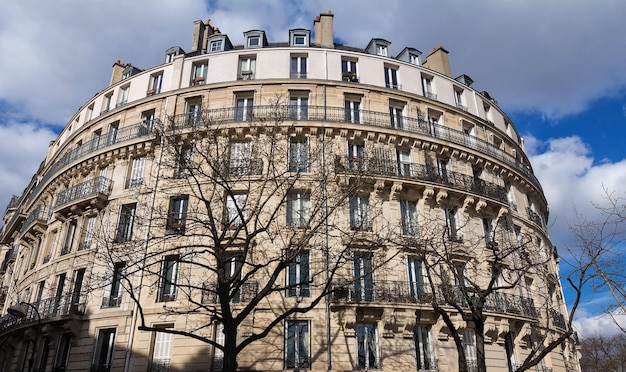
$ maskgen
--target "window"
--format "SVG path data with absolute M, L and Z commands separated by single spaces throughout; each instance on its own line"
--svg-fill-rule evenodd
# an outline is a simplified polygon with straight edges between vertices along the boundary
M 357 369 L 362 370 L 377 369 L 381 368 L 377 335 L 377 327 L 376 323 L 363 323 L 359 322 L 355 324 L 355 328 L 357 347 Z
M 56 354 L 54 359 L 53 370 L 64 371 L 67 366 L 67 364 L 69 357 L 72 340 L 72 333 L 64 333 L 60 336 L 56 350 Z
M 155 110 L 152 110 L 148 111 L 142 112 L 141 117 L 141 123 L 145 126 L 141 129 L 147 134 L 152 132 L 154 126 L 155 118 Z
M 74 286 L 72 292 L 71 305 L 71 309 L 74 313 L 78 311 L 81 304 L 81 300 L 82 288 L 84 278 L 86 270 L 84 267 L 75 271 L 74 278 Z M 41 291 L 38 295 L 41 296 Z M 39 297 L 38 301 L 42 299 Z
M 413 329 L 413 336 L 416 353 L 416 362 L 418 371 L 433 370 L 437 367 L 432 355 L 432 347 L 430 337 L 430 326 L 420 325 L 416 325 Z
M 236 97 L 236 102 L 235 121 L 247 121 L 252 120 L 253 116 L 253 103 L 254 101 L 252 96 L 248 96 L 244 97 Z
M 369 198 L 366 196 L 350 196 L 350 226 L 351 230 L 360 231 L 370 231 L 372 227 L 371 220 L 369 204 Z
M 171 197 L 170 200 L 169 210 L 167 219 L 166 230 L 166 235 L 177 234 L 184 234 L 186 225 L 186 221 L 188 205 L 188 196 L 177 196 L 175 197 Z
M 288 170 L 291 172 L 308 172 L 308 142 L 306 138 L 295 138 L 291 137 L 289 143 L 289 157 Z
M 161 72 L 156 74 L 152 74 L 150 78 L 149 88 L 147 92 L 147 95 L 151 95 L 160 93 L 161 91 L 161 86 L 163 78 L 163 73 Z
M 419 56 L 414 54 L 409 54 L 409 62 L 412 64 L 419 65 Z
M 186 106 L 184 122 L 183 124 L 186 126 L 192 126 L 200 123 L 201 119 L 201 111 L 202 107 L 200 99 L 195 98 L 186 101 Z
M 288 369 L 310 369 L 310 344 L 309 321 L 288 320 L 286 325 L 285 368 Z
M 125 266 L 125 262 L 113 263 L 112 272 L 110 273 L 111 281 L 110 285 L 105 288 L 102 305 L 102 308 L 119 307 L 121 303 L 122 296 L 121 295 L 122 284 L 122 280 L 124 273 Z
M 390 118 L 390 122 L 391 128 L 398 129 L 405 129 L 405 120 L 403 114 L 403 112 L 404 106 L 396 105 L 390 105 L 389 110 Z
M 158 297 L 157 302 L 173 301 L 176 297 L 176 291 L 178 271 L 179 261 L 179 255 L 173 255 L 171 256 L 167 256 L 163 259 L 162 264 Z
M 224 351 L 218 347 L 214 347 L 213 363 L 212 370 L 215 371 L 221 371 L 223 368 L 224 355 Z M 214 336 L 215 342 L 219 345 L 224 346 L 225 342 L 225 336 L 223 327 L 223 323 L 216 322 L 214 328 L 215 335 Z
M 344 101 L 345 109 L 345 121 L 353 123 L 361 123 L 360 106 L 360 99 L 347 99 Z
M 121 106 L 127 103 L 128 99 L 129 89 L 130 91 L 130 86 L 128 85 L 125 86 L 120 88 L 119 94 L 117 107 Z
M 505 344 L 504 344 L 506 355 L 507 360 L 507 364 L 509 372 L 515 372 L 517 368 L 515 353 L 514 337 L 512 333 L 508 332 L 505 336 Z
M 487 104 L 485 105 L 484 106 L 485 118 L 489 123 L 493 123 L 493 115 L 492 113 L 491 106 Z
M 463 94 L 463 90 L 461 89 L 455 89 L 454 91 L 454 95 L 455 99 L 456 107 L 464 111 L 467 111 L 468 109 L 466 105 L 464 105 Z
M 248 44 L 247 42 L 248 47 L 256 47 L 260 46 L 260 36 L 252 36 L 248 38 Z
M 193 147 L 188 144 L 181 144 L 178 148 L 176 153 L 177 159 L 175 173 L 174 172 L 175 178 L 185 178 L 191 175 L 191 172 L 193 168 Z
M 87 217 L 85 223 L 84 221 L 83 236 L 82 240 L 79 246 L 79 250 L 88 249 L 92 248 L 95 232 L 96 216 Z
M 410 151 L 400 150 L 396 150 L 398 170 L 400 176 L 409 177 L 413 177 L 411 157 Z
M 113 358 L 114 345 L 116 329 L 114 328 L 99 329 L 96 345 L 96 348 L 94 352 L 94 357 L 91 370 L 101 372 L 110 372 Z
M 376 54 L 382 56 L 387 56 L 388 54 L 388 50 L 387 46 L 381 45 L 376 45 Z
M 119 218 L 116 232 L 115 241 L 116 243 L 127 242 L 132 239 L 132 235 L 136 208 L 136 203 L 126 204 L 121 206 Z
M 151 364 L 150 372 L 164 372 L 169 371 L 171 354 L 173 337 L 173 334 L 161 332 L 153 332 L 153 342 Z M 173 325 L 157 325 L 156 328 L 167 330 L 173 329 Z
M 72 248 L 74 238 L 76 230 L 77 224 L 77 220 L 73 220 L 69 222 L 65 241 L 63 247 L 61 251 L 61 255 L 64 255 L 70 253 Z
M 170 53 L 166 54 L 165 63 L 169 63 L 173 62 L 174 58 L 176 55 L 175 51 L 174 53 Z
M 227 194 L 226 197 L 226 202 L 225 225 L 228 227 L 235 227 L 240 226 L 246 222 L 246 212 L 247 194 Z
M 385 78 L 385 83 L 387 88 L 397 89 L 401 89 L 398 83 L 397 71 L 397 68 L 388 66 L 385 66 L 384 70 Z
M 448 172 L 447 167 L 448 169 L 448 161 L 444 159 L 440 159 L 438 158 L 436 162 L 437 162 L 437 177 L 436 181 L 441 183 L 448 184 L 449 184 Z
M 299 253 L 289 265 L 287 271 L 287 287 L 288 285 L 287 294 L 290 297 L 310 297 L 310 270 L 309 272 L 310 264 L 310 254 L 307 250 Z
M 210 43 L 210 49 L 209 47 L 210 52 L 215 52 L 222 51 L 223 49 L 223 40 L 216 40 L 211 42 Z
M 406 200 L 400 200 L 400 206 L 402 227 L 402 231 L 403 235 L 415 236 L 419 236 L 419 229 L 417 212 L 416 207 L 416 203 Z
M 303 191 L 293 191 L 288 193 L 287 198 L 287 209 L 286 220 L 288 226 L 299 227 L 306 227 L 309 225 L 311 208 L 310 193 Z
M 357 61 L 353 60 L 347 60 L 343 59 L 342 62 L 342 79 L 343 81 L 352 82 L 357 82 L 359 81 L 358 76 L 357 65 Z
M 108 112 L 111 108 L 111 101 L 113 93 L 114 92 L 110 92 L 106 94 L 105 93 L 103 100 L 102 114 Z
M 241 283 L 240 283 L 242 274 L 243 258 L 240 253 L 232 253 L 225 261 L 224 265 L 225 277 L 230 283 L 230 299 L 232 303 L 237 303 L 242 301 L 242 298 L 240 289 Z
M 347 166 L 349 170 L 358 170 L 358 171 L 366 169 L 366 163 L 365 146 L 364 144 L 356 143 L 349 141 L 348 144 L 347 153 L 348 159 Z
M 373 263 L 373 258 L 370 253 L 356 252 L 353 257 L 354 279 L 354 301 L 359 302 L 370 302 L 374 300 L 374 286 Z
M 227 175 L 232 176 L 240 176 L 247 175 L 251 174 L 251 165 L 252 147 L 251 142 L 242 142 L 239 141 L 235 142 L 231 142 L 229 152 L 229 162 L 227 171 Z
M 290 78 L 307 78 L 307 56 L 291 56 L 290 73 Z
M 454 241 L 458 241 L 462 240 L 462 233 L 460 227 L 458 212 L 458 208 L 444 208 L 444 212 L 446 221 L 446 230 L 449 240 Z
M 254 79 L 256 66 L 256 57 L 252 56 L 246 57 L 240 57 L 239 62 L 239 69 L 238 80 L 249 80 Z
M 434 93 L 433 86 L 433 78 L 424 76 L 423 78 L 422 76 L 422 84 L 423 92 L 425 97 L 428 98 L 436 100 L 438 96 Z
M 289 118 L 293 120 L 308 120 L 308 95 L 305 96 L 301 95 L 297 95 L 295 96 L 291 96 L 289 102 Z
M 414 257 L 407 257 L 407 263 L 410 298 L 416 302 L 420 302 L 424 296 L 424 294 L 429 292 L 427 277 L 425 274 L 425 269 L 423 264 L 418 258 Z
M 117 142 L 117 136 L 119 128 L 119 122 L 115 122 L 110 124 L 108 129 L 106 141 L 107 141 L 107 145 L 111 145 Z
M 307 30 L 301 29 L 297 29 L 299 30 L 290 30 L 290 46 L 308 46 L 309 44 L 309 38 L 310 32 Z
M 466 361 L 469 368 L 477 368 L 477 360 L 476 341 L 475 330 L 470 328 L 465 328 L 463 334 L 463 345 L 465 353 Z
M 137 187 L 142 185 L 144 180 L 145 157 L 138 157 L 132 159 L 130 174 L 130 176 L 127 184 L 127 188 Z
M 86 122 L 91 121 L 93 117 L 94 106 L 93 104 L 89 106 L 88 105 L 86 112 L 86 119 L 85 117 Z
M 488 217 L 483 217 L 482 219 L 481 217 L 484 235 L 485 243 L 489 246 L 490 244 L 493 240 L 493 232 L 492 219 Z
M 204 62 L 197 63 L 193 65 L 192 78 L 192 85 L 200 85 L 205 84 L 207 76 L 208 68 L 208 62 L 206 61 L 202 61 Z

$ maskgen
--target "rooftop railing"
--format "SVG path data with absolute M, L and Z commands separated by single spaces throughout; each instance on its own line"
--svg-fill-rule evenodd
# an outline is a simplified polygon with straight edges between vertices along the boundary
M 363 110 L 355 110 L 342 107 L 307 106 L 305 115 L 298 115 L 297 120 L 306 121 L 321 121 L 354 123 L 392 129 L 429 136 L 467 147 L 491 156 L 505 163 L 531 179 L 535 186 L 541 190 L 540 183 L 533 173 L 530 165 L 522 163 L 517 157 L 510 154 L 495 145 L 475 136 L 470 135 L 462 131 L 431 123 L 419 118 L 393 116 L 386 112 L 378 112 Z M 286 121 L 293 120 L 292 115 L 295 106 L 289 105 L 265 105 L 250 107 L 236 107 L 207 110 L 199 112 L 181 114 L 171 117 L 171 122 L 174 129 L 182 129 L 190 127 L 205 126 L 241 121 Z M 300 112 L 304 111 L 300 106 Z

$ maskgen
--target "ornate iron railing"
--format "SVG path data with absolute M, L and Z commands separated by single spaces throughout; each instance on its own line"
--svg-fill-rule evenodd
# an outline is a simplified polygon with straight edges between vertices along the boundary
M 239 288 L 231 293 L 231 302 L 233 303 L 248 302 L 258 294 L 258 282 L 254 281 L 239 283 Z M 217 284 L 214 282 L 204 283 L 203 287 L 201 301 L 204 304 L 214 304 L 218 303 Z
M 564 316 L 558 311 L 554 309 L 549 309 L 550 318 L 551 318 L 553 325 L 562 329 L 567 329 L 567 324 Z
M 54 318 L 75 315 L 83 315 L 85 308 L 84 298 L 72 293 L 68 293 L 61 296 L 49 298 L 31 303 L 37 310 L 40 318 L 42 322 Z M 37 314 L 33 308 L 25 306 L 26 315 L 23 319 L 8 314 L 0 317 L 0 333 L 1 333 L 15 326 L 32 323 L 38 321 Z
M 39 221 L 46 221 L 51 217 L 50 211 L 48 207 L 44 205 L 40 205 L 30 213 L 24 222 L 20 231 L 22 233 L 28 230 L 34 222 Z
M 56 208 L 73 202 L 76 200 L 88 197 L 97 196 L 99 193 L 110 197 L 113 185 L 113 181 L 107 178 L 101 176 L 86 181 L 65 190 L 58 194 L 54 208 Z

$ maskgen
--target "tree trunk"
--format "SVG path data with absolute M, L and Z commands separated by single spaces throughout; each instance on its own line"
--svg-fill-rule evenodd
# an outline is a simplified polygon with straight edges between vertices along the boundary
M 473 320 L 475 328 L 476 343 L 477 365 L 477 372 L 486 372 L 485 349 L 484 321 L 482 317 Z
M 237 326 L 230 325 L 224 324 L 224 349 L 223 372 L 236 372 L 238 367 L 237 358 L 236 344 L 237 340 Z

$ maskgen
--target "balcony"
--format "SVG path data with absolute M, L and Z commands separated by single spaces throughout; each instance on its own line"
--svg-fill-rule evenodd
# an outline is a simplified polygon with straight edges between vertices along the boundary
M 216 176 L 220 176 L 224 178 L 236 178 L 246 176 L 261 175 L 263 170 L 263 163 L 261 159 L 255 159 L 249 158 L 245 159 L 234 159 L 226 160 L 220 168 L 222 169 L 216 169 L 215 174 Z M 216 174 L 220 171 L 220 175 Z
M 527 210 L 528 217 L 530 221 L 538 225 L 543 228 L 544 226 L 542 219 L 539 214 L 534 211 L 530 208 L 525 209 Z
M 258 293 L 258 282 L 254 281 L 239 283 L 239 289 L 231 294 L 231 303 L 239 303 L 248 302 L 254 298 Z M 206 304 L 218 304 L 219 302 L 217 291 L 217 283 L 213 282 L 203 284 L 201 303 Z
M 6 224 L 3 226 L 2 231 L 0 237 L 0 243 L 10 243 L 9 239 L 15 232 L 20 230 L 23 222 L 26 216 L 22 212 L 21 207 L 18 207 L 13 213 L 13 214 Z
M 53 210 L 58 213 L 66 217 L 71 214 L 80 214 L 82 211 L 93 208 L 100 209 L 104 208 L 108 202 L 108 198 L 112 191 L 113 181 L 104 177 L 96 177 L 60 192 L 57 196 L 56 202 Z
M 115 296 L 110 296 L 104 297 L 102 303 L 101 307 L 104 308 L 113 308 L 120 307 L 122 301 L 122 297 L 121 295 L 117 295 Z
M 399 178 L 406 180 L 417 181 L 423 181 L 438 184 L 467 192 L 471 192 L 503 203 L 507 203 L 507 196 L 506 189 L 502 186 L 490 183 L 461 173 L 450 171 L 439 173 L 435 167 L 427 165 L 390 160 L 372 157 L 368 158 L 364 157 L 354 158 L 337 156 L 335 160 L 335 169 L 337 173 L 358 174 L 368 176 L 381 176 Z
M 390 113 L 386 112 L 378 112 L 362 110 L 347 110 L 343 107 L 307 106 L 308 115 L 301 117 L 300 121 L 319 121 L 357 124 L 391 129 L 423 135 L 467 147 L 495 158 L 528 177 L 538 189 L 542 189 L 530 166 L 522 163 L 519 159 L 481 138 L 469 135 L 461 131 L 436 124 L 428 123 L 422 119 L 409 117 L 399 117 L 396 126 L 392 129 Z M 202 116 L 198 113 L 188 114 L 190 113 L 181 114 L 170 117 L 170 122 L 173 129 L 183 129 L 193 127 L 204 127 L 241 121 L 241 109 L 233 108 L 206 110 L 202 111 Z M 261 121 L 274 122 L 290 120 L 289 115 L 289 105 L 268 105 L 266 106 L 256 106 L 246 109 L 245 120 L 250 121 L 257 120 Z
M 357 281 L 353 283 L 335 283 L 332 287 L 332 302 L 365 303 L 428 304 L 432 301 L 433 297 L 428 287 L 421 286 L 417 283 L 412 283 L 401 281 L 377 281 L 369 283 L 362 283 Z
M 69 293 L 64 295 L 45 299 L 31 303 L 38 311 L 42 322 L 58 320 L 77 315 L 79 316 L 84 314 L 85 304 L 79 296 Z M 13 331 L 15 327 L 34 324 L 37 322 L 37 316 L 35 312 L 31 307 L 27 306 L 26 318 L 18 318 L 7 314 L 0 318 L 0 334 Z
M 342 75 L 342 80 L 348 82 L 359 82 L 359 79 L 356 73 L 357 72 L 344 72 Z
M 558 311 L 553 309 L 549 309 L 549 314 L 553 325 L 562 329 L 567 329 L 567 323 L 564 316 Z
M 44 205 L 40 205 L 30 213 L 24 222 L 20 231 L 20 233 L 24 234 L 28 232 L 32 229 L 36 229 L 39 228 L 41 233 L 43 233 L 45 229 L 44 228 L 47 222 L 51 215 L 49 208 Z

